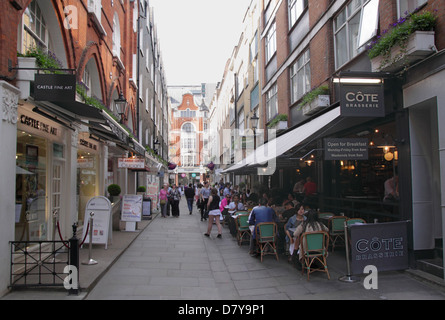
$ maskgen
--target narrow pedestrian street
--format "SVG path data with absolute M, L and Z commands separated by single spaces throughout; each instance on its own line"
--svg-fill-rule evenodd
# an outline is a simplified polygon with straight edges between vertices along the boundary
M 337 280 L 346 273 L 344 253 L 341 249 L 329 255 L 328 264 L 331 277 L 329 281 L 324 273 L 315 273 L 311 275 L 310 280 L 287 261 L 287 257 L 281 254 L 279 262 L 272 256 L 266 256 L 263 261 L 248 254 L 248 243 L 240 247 L 230 233 L 228 227 L 223 227 L 223 238 L 217 238 L 217 230 L 214 224 L 210 239 L 204 236 L 208 222 L 201 222 L 195 206 L 193 214 L 189 215 L 184 197 L 180 203 L 180 218 L 157 216 L 138 237 L 94 287 L 87 296 L 88 300 L 110 299 L 129 300 L 145 299 L 150 300 L 254 300 L 335 299 L 343 300 L 352 299 L 390 300 L 395 299 L 445 299 L 445 292 L 441 288 L 417 278 L 406 272 L 385 272 L 378 275 L 378 290 L 364 288 L 363 281 L 355 283 L 347 283 Z

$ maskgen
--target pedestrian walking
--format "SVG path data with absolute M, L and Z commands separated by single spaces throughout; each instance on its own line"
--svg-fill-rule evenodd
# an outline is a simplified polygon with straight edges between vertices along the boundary
M 193 203 L 195 195 L 195 191 L 192 184 L 190 183 L 188 187 L 185 189 L 184 193 L 186 198 L 189 211 L 190 216 L 191 215 L 193 210 Z
M 214 221 L 216 223 L 218 231 L 218 238 L 221 238 L 222 230 L 220 222 L 220 215 L 221 213 L 219 207 L 220 198 L 218 194 L 218 190 L 214 187 L 211 191 L 211 194 L 208 200 L 208 203 L 207 208 L 209 213 L 209 217 L 207 233 L 203 234 L 208 237 L 209 237 L 213 226 Z
M 175 217 L 179 217 L 180 213 L 179 206 L 179 202 L 181 198 L 181 193 L 174 183 L 170 192 L 170 198 L 172 202 L 172 216 Z
M 163 189 L 160 190 L 159 195 L 159 205 L 161 210 L 161 214 L 163 218 L 165 218 L 167 214 L 168 198 L 168 185 L 166 184 L 164 184 Z
M 201 190 L 200 194 L 201 204 L 201 209 L 200 207 L 201 213 L 201 221 L 207 220 L 207 205 L 210 195 L 210 191 L 209 182 L 207 181 L 204 182 L 204 186 Z

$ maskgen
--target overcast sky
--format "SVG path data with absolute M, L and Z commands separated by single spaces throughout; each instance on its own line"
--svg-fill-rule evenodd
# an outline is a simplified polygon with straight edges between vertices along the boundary
M 154 19 L 158 29 L 158 38 L 160 42 L 161 53 L 168 85 L 194 85 L 204 83 L 216 83 L 222 80 L 225 65 L 238 41 L 242 31 L 242 20 L 251 0 L 150 0 L 149 5 L 154 8 Z

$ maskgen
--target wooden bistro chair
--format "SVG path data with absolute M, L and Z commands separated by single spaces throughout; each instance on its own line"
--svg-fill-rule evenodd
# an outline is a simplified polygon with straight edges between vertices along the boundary
M 334 251 L 335 245 L 338 240 L 342 240 L 344 244 L 345 237 L 344 230 L 344 223 L 348 218 L 345 216 L 334 216 L 330 218 L 328 227 L 329 229 L 330 242 L 332 247 L 332 251 Z
M 302 272 L 303 274 L 306 269 L 307 271 L 307 276 L 309 281 L 310 273 L 317 271 L 325 272 L 329 280 L 330 277 L 327 265 L 327 258 L 329 242 L 329 236 L 327 232 L 323 231 L 315 231 L 313 232 L 306 232 L 301 235 L 300 240 L 300 249 L 303 253 Z
M 250 241 L 250 231 L 248 217 L 249 219 L 249 215 L 246 211 L 246 213 L 242 213 L 238 214 L 236 218 L 235 217 L 236 231 L 237 231 L 236 236 L 239 246 L 241 246 L 244 240 Z
M 358 224 L 366 224 L 366 221 L 364 219 L 360 218 L 349 218 L 348 220 L 347 218 L 347 222 L 346 220 L 348 227 L 349 225 Z
M 270 254 L 275 255 L 276 259 L 279 260 L 277 252 L 276 244 L 277 238 L 277 224 L 274 222 L 267 222 L 263 223 L 256 224 L 255 232 L 256 242 L 260 251 L 261 263 L 263 260 L 263 255 Z M 268 248 L 271 251 L 267 251 Z

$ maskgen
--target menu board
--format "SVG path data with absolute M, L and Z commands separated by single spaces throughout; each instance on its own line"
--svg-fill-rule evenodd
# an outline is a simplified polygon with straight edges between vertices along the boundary
M 147 196 L 151 199 L 151 205 L 152 210 L 155 209 L 158 201 L 159 186 L 158 182 L 154 181 L 152 182 L 148 182 L 147 187 L 147 193 L 146 191 Z
M 97 196 L 90 199 L 86 205 L 84 222 L 83 235 L 82 239 L 85 238 L 84 245 L 90 242 L 89 241 L 90 230 L 92 227 L 92 244 L 105 244 L 105 248 L 107 248 L 108 240 L 111 233 L 111 226 L 110 222 L 111 210 L 111 204 L 109 200 L 105 197 L 101 196 Z M 87 228 L 92 212 L 93 225 Z M 87 235 L 85 233 L 88 231 Z
M 142 211 L 142 195 L 124 195 L 122 201 L 121 221 L 133 222 L 136 222 L 141 221 Z

